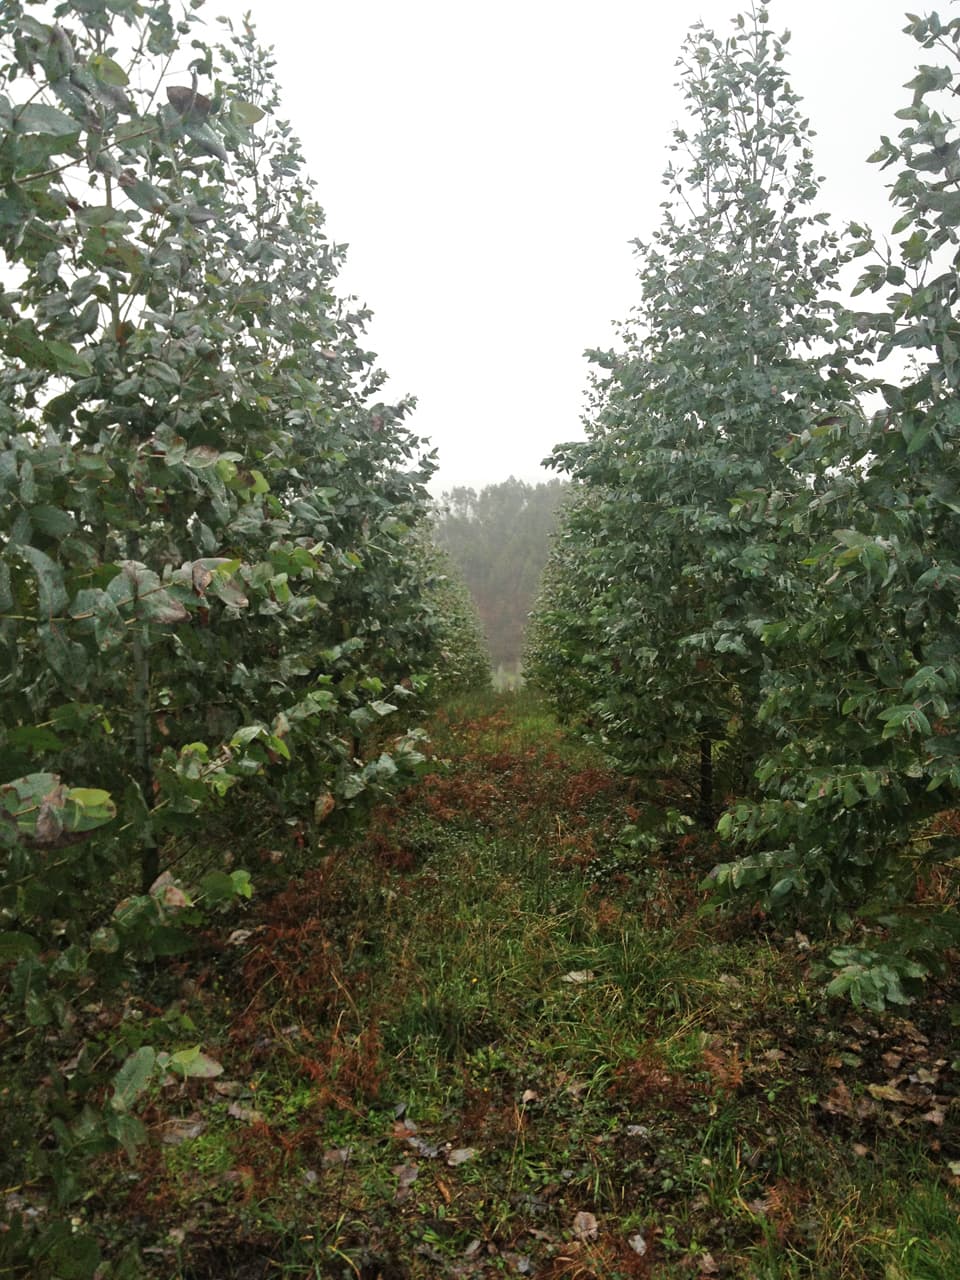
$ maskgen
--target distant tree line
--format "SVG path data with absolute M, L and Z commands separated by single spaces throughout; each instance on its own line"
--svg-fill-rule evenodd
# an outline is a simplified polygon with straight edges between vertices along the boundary
M 527 621 L 537 593 L 559 507 L 568 486 L 559 479 L 533 484 L 512 478 L 479 489 L 457 487 L 444 493 L 437 506 L 434 523 L 437 542 L 450 556 L 474 598 L 489 644 L 493 666 L 519 667 Z

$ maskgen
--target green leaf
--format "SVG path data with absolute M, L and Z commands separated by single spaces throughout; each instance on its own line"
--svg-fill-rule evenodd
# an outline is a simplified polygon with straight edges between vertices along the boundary
M 40 946 L 36 939 L 30 935 L 20 932 L 0 932 L 0 963 L 38 955 L 40 951 Z
M 184 124 L 185 132 L 197 145 L 203 153 L 225 162 L 229 159 L 227 153 L 218 137 L 209 124 L 196 122 L 189 119 Z
M 149 948 L 155 956 L 173 956 L 186 954 L 194 950 L 197 945 L 196 939 L 187 931 L 166 925 L 161 925 L 151 930 L 149 937 Z
M 68 601 L 62 569 L 51 558 L 37 548 L 27 545 L 22 545 L 15 548 L 16 553 L 23 557 L 32 567 L 37 579 L 39 592 L 38 609 L 42 618 L 49 618 L 65 612 Z
M 49 356 L 49 364 L 54 372 L 87 377 L 92 373 L 92 368 L 88 361 L 72 347 L 68 344 L 60 341 L 50 340 L 45 343 L 45 349 Z
M 930 439 L 932 434 L 932 427 L 925 426 L 914 432 L 909 441 L 906 452 L 908 456 L 914 454 L 924 447 Z
M 223 1066 L 202 1052 L 198 1046 L 193 1048 L 182 1050 L 171 1056 L 168 1065 L 169 1069 L 187 1078 L 215 1078 L 223 1073 Z
M 151 1046 L 143 1046 L 128 1057 L 113 1079 L 113 1095 L 111 1099 L 111 1106 L 114 1111 L 120 1113 L 126 1113 L 147 1087 L 153 1077 L 156 1063 L 156 1052 Z
M 52 538 L 60 539 L 74 532 L 76 523 L 72 515 L 63 509 L 49 505 L 42 504 L 30 507 L 29 513 L 31 522 L 36 530 Z
M 86 651 L 81 644 L 70 639 L 61 622 L 52 622 L 51 624 L 38 626 L 37 633 L 45 658 L 50 667 L 64 683 L 81 688 L 85 686 L 89 668 Z
M 265 113 L 259 106 L 235 97 L 230 104 L 230 115 L 239 124 L 246 127 L 252 126 L 264 118 Z
M 15 133 L 26 134 L 43 134 L 57 137 L 78 136 L 82 128 L 77 121 L 59 109 L 40 103 L 30 103 L 14 112 L 13 129 Z
M 140 208 L 148 212 L 153 213 L 162 211 L 167 206 L 167 199 L 161 190 L 145 178 L 121 182 L 122 188 L 127 197 Z
M 188 450 L 184 456 L 184 464 L 194 470 L 202 470 L 215 466 L 220 457 L 219 451 L 207 446 L 198 446 Z
M 105 84 L 123 88 L 129 83 L 129 78 L 121 66 L 111 58 L 99 52 L 90 59 L 89 64 L 97 78 Z
M 230 875 L 221 871 L 213 871 L 204 876 L 200 882 L 200 888 L 207 901 L 213 905 L 219 905 L 232 901 L 236 895 L 235 885 Z
M 67 791 L 65 810 L 66 814 L 64 826 L 71 831 L 87 831 L 97 828 L 114 819 L 116 815 L 116 806 L 108 792 L 98 788 L 71 788 Z
M 172 625 L 188 620 L 190 615 L 182 603 L 165 590 L 155 590 L 137 598 L 137 615 L 157 624 Z
M 122 1146 L 130 1160 L 134 1159 L 138 1147 L 142 1145 L 147 1139 L 147 1132 L 143 1125 L 136 1117 L 122 1113 L 115 1113 L 107 1116 L 106 1125 L 108 1133 Z M 85 1271 L 84 1278 L 91 1273 Z

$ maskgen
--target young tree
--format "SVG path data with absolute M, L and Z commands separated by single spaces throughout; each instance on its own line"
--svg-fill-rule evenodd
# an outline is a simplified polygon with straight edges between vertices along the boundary
M 573 599 L 592 598 L 586 635 L 583 616 L 570 618 L 595 686 L 588 713 L 603 744 L 633 773 L 675 769 L 695 753 L 699 761 L 699 813 L 712 822 L 714 747 L 721 742 L 742 783 L 760 746 L 755 716 L 765 664 L 759 632 L 776 611 L 785 557 L 796 554 L 772 513 L 814 481 L 783 455 L 787 442 L 819 421 L 852 414 L 852 375 L 836 341 L 835 307 L 828 299 L 841 262 L 836 239 L 819 211 L 809 129 L 785 70 L 786 37 L 773 34 L 764 7 L 738 19 L 726 40 L 699 24 L 691 30 L 679 62 L 690 124 L 674 129 L 662 225 L 649 245 L 637 242 L 641 302 L 621 332 L 622 350 L 596 353 L 598 411 L 588 426 L 588 441 L 556 448 L 552 461 L 595 497 L 570 508 L 565 535 L 571 568 L 586 580 Z
M 409 588 L 422 581 L 418 540 L 432 463 L 404 422 L 410 405 L 382 403 L 382 376 L 361 344 L 366 315 L 334 292 L 343 250 L 328 240 L 298 144 L 276 112 L 274 67 L 246 24 L 218 53 L 203 41 L 193 2 L 178 21 L 166 0 L 34 4 L 11 0 L 0 8 L 0 247 L 4 262 L 0 351 L 0 806 L 2 958 L 17 960 L 10 987 L 33 1029 L 74 1025 L 76 998 L 131 976 L 136 959 L 188 947 L 189 896 L 157 875 L 185 839 L 223 849 L 225 827 L 247 838 L 292 821 L 309 834 L 331 807 L 396 779 L 417 757 L 402 745 L 383 751 L 375 731 L 437 663 L 442 627 Z M 59 1124 L 59 1193 L 66 1200 L 76 1191 L 70 1159 L 83 1160 L 86 1141 L 134 1143 L 140 1133 L 127 1104 L 145 1057 L 123 1074 L 124 1106 L 107 1109 L 100 1128 Z M 200 880 L 197 901 L 215 904 L 250 889 L 246 873 L 217 869 Z M 368 733 L 377 751 L 364 759 Z
M 960 933 L 955 912 L 941 908 L 922 914 L 909 905 L 917 879 L 943 873 L 956 854 L 954 827 L 935 816 L 957 805 L 960 792 L 960 614 L 960 330 L 957 238 L 960 227 L 960 130 L 951 109 L 960 84 L 960 18 L 944 23 L 935 16 L 911 19 L 907 32 L 942 61 L 918 69 L 911 104 L 896 114 L 907 123 L 896 141 L 885 137 L 871 160 L 900 168 L 890 194 L 899 215 L 892 234 L 900 241 L 865 270 L 858 291 L 892 288 L 886 310 L 854 316 L 858 328 L 875 336 L 881 362 L 899 350 L 913 356 L 907 372 L 880 386 L 887 407 L 873 417 L 866 434 L 839 429 L 799 442 L 798 465 L 830 465 L 823 494 L 804 514 L 814 535 L 804 611 L 792 610 L 766 634 L 780 670 L 768 691 L 763 713 L 779 744 L 762 763 L 763 800 L 734 810 L 724 827 L 752 852 L 717 871 L 720 884 L 760 894 L 769 906 L 795 906 L 828 921 L 844 921 L 853 909 L 891 930 L 885 940 L 836 952 L 841 971 L 833 987 L 875 1005 L 907 998 L 900 980 L 942 965 L 945 946 Z M 862 254 L 876 250 L 869 233 L 860 230 Z

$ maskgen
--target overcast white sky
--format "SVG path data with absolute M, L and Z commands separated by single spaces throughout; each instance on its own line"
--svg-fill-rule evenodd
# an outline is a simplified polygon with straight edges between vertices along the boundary
M 391 376 L 389 395 L 412 393 L 420 400 L 413 426 L 439 449 L 441 467 L 434 489 L 484 485 L 514 475 L 531 481 L 550 477 L 539 465 L 554 443 L 578 437 L 587 375 L 585 348 L 610 345 L 613 321 L 624 318 L 638 297 L 629 241 L 648 237 L 659 221 L 660 182 L 671 125 L 681 112 L 674 63 L 687 28 L 700 18 L 725 35 L 738 0 L 578 0 L 337 0 L 207 0 L 205 13 L 237 16 L 251 9 L 262 43 L 274 46 L 288 116 L 303 142 L 332 238 L 351 245 L 343 286 L 373 308 L 370 344 Z M 895 0 L 772 0 L 773 23 L 792 30 L 791 76 L 815 126 L 818 169 L 827 177 L 822 204 L 841 223 L 854 219 L 886 232 L 892 222 L 884 188 L 890 177 L 864 162 L 882 134 L 899 131 L 892 113 L 909 101 L 903 86 L 918 61 L 935 59 L 902 33 L 906 5 Z

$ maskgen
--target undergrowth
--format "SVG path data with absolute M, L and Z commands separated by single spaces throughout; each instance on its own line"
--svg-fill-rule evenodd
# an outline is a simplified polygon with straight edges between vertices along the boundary
M 716 855 L 707 837 L 681 832 L 660 848 L 628 837 L 643 824 L 645 801 L 584 747 L 566 741 L 530 693 L 464 699 L 436 714 L 430 733 L 439 763 L 419 785 L 373 815 L 367 830 L 326 847 L 321 861 L 212 930 L 205 954 L 161 963 L 125 996 L 114 1033 L 128 1052 L 159 1018 L 224 1065 L 220 1077 L 156 1085 L 139 1108 L 149 1139 L 133 1156 L 92 1156 L 82 1194 L 60 1211 L 24 1156 L 5 1192 L 9 1222 L 0 1235 L 0 1275 L 165 1278 L 306 1276 L 379 1280 L 529 1275 L 551 1280 L 729 1276 L 765 1280 L 946 1280 L 960 1274 L 958 1080 L 953 1046 L 954 994 L 936 989 L 906 1018 L 870 1016 L 823 996 L 818 946 L 757 916 L 706 917 L 699 884 Z M 20 1077 L 7 1087 L 9 1141 L 29 1147 L 31 1082 Z

